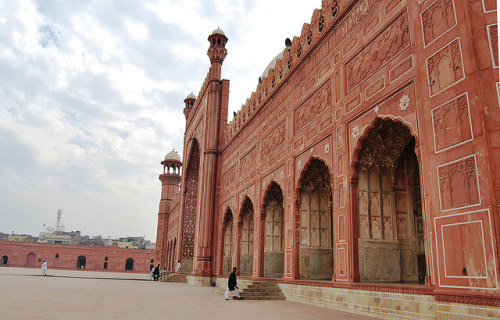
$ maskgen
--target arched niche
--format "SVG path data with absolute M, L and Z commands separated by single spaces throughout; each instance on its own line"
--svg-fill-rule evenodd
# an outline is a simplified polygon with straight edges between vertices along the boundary
M 331 280 L 333 273 L 333 254 L 332 201 L 331 178 L 327 165 L 321 160 L 317 159 L 312 159 L 306 167 L 304 172 L 300 181 L 299 196 L 300 221 L 299 254 L 300 279 L 326 280 Z
M 424 229 L 420 183 L 419 165 L 415 150 L 416 142 L 409 129 L 399 121 L 387 120 L 378 120 L 367 133 L 361 143 L 356 165 L 357 184 L 358 230 L 358 252 L 360 281 L 365 282 L 424 282 L 426 274 L 425 260 Z
M 243 203 L 240 216 L 240 275 L 247 276 L 251 276 L 252 272 L 253 264 L 253 257 L 254 235 L 254 218 L 253 205 L 250 199 L 246 197 Z
M 263 210 L 264 214 L 264 269 L 264 277 L 277 278 L 281 278 L 283 274 L 284 262 L 284 218 L 283 195 L 281 187 L 277 183 L 272 182 L 265 193 Z

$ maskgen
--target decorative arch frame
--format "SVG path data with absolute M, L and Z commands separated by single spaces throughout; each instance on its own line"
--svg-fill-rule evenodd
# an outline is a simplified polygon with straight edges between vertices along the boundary
M 256 266 L 258 270 L 254 270 L 254 273 L 257 272 L 257 275 L 263 277 L 265 276 L 265 241 L 266 233 L 265 229 L 266 211 L 266 207 L 271 190 L 274 184 L 281 190 L 282 196 L 282 204 L 283 208 L 282 217 L 282 222 L 283 244 L 282 242 L 283 250 L 283 262 L 282 260 L 283 268 L 282 273 L 285 273 L 284 267 L 285 261 L 284 253 L 285 241 L 285 197 L 284 186 L 277 181 L 273 179 L 265 186 L 263 191 L 260 206 L 260 213 L 258 217 L 257 222 L 259 226 L 259 236 L 257 244 L 253 244 L 259 246 L 258 250 L 259 262 L 257 266 Z
M 235 227 L 234 229 L 235 218 L 231 205 L 227 205 L 221 216 L 222 218 L 219 239 L 218 243 L 223 244 L 219 246 L 219 253 L 218 255 L 220 263 L 218 263 L 218 271 L 220 274 L 224 274 L 224 258 L 225 244 L 226 222 L 227 224 L 229 214 L 231 214 L 232 224 L 233 229 L 231 237 L 231 264 L 233 264 L 234 255 L 235 251 L 234 234 Z
M 294 232 L 300 234 L 300 223 L 301 219 L 300 206 L 300 200 L 301 185 L 305 175 L 314 160 L 320 161 L 326 166 L 330 179 L 329 178 L 330 195 L 332 203 L 330 221 L 332 234 L 335 229 L 335 222 L 333 210 L 334 190 L 334 184 L 333 163 L 330 165 L 328 160 L 324 157 L 320 155 L 315 155 L 311 154 L 306 162 L 301 169 L 297 180 L 296 181 L 295 189 L 293 194 L 294 202 L 293 218 L 295 222 Z M 294 243 L 296 259 L 300 259 L 300 235 L 294 239 Z M 297 279 L 301 278 L 300 264 L 295 267 L 294 277 Z M 332 256 L 335 256 L 335 242 L 333 234 L 330 240 L 332 247 Z M 333 261 L 332 268 L 332 277 L 335 277 L 335 261 Z
M 411 123 L 400 116 L 376 114 L 370 124 L 364 130 L 362 134 L 358 138 L 354 149 L 350 158 L 349 181 L 351 210 L 350 214 L 351 220 L 352 244 L 351 248 L 352 266 L 349 272 L 352 272 L 354 282 L 360 282 L 359 250 L 358 246 L 359 232 L 358 187 L 358 172 L 357 168 L 360 156 L 366 140 L 377 126 L 383 121 L 391 121 L 395 123 L 399 123 L 409 131 L 411 137 L 415 143 L 414 152 L 417 158 L 418 170 L 423 173 L 422 167 L 421 154 L 418 130 Z M 431 239 L 427 239 L 424 244 L 426 249 L 426 266 L 428 272 L 431 268 L 431 251 L 428 250 Z M 424 225 L 424 231 L 426 228 L 426 215 L 423 213 Z M 399 159 L 404 151 L 404 146 L 396 158 Z M 421 194 L 424 194 L 423 189 L 423 183 L 420 183 Z M 425 213 L 425 201 L 422 201 L 422 209 Z M 427 272 L 428 277 L 431 274 Z
M 247 193 L 243 198 L 243 200 L 240 204 L 238 214 L 235 220 L 237 221 L 236 227 L 236 246 L 232 253 L 236 258 L 236 265 L 238 265 L 238 275 L 242 270 L 241 263 L 242 248 L 241 246 L 243 230 L 243 219 L 245 207 L 245 203 L 250 203 L 252 207 L 252 214 L 253 216 L 252 221 L 254 224 L 254 233 L 255 231 L 255 214 L 254 203 L 251 198 Z M 252 247 L 256 245 L 255 241 L 252 239 Z M 235 233 L 234 224 L 233 226 L 233 231 Z M 253 258 L 253 251 L 251 254 Z M 234 237 L 234 233 L 233 233 L 233 237 Z M 234 220 L 234 215 L 233 218 Z
M 309 168 L 311 164 L 315 159 L 323 162 L 328 169 L 328 172 L 331 178 L 330 181 L 330 187 L 333 192 L 333 186 L 332 181 L 334 176 L 333 169 L 332 170 L 333 162 L 331 167 L 328 161 L 325 157 L 321 156 L 314 155 L 310 155 L 308 159 L 302 168 L 301 168 L 299 176 L 296 182 L 295 188 L 294 195 L 298 195 L 300 192 L 300 186 L 305 174 Z M 298 196 L 296 199 L 297 199 L 298 202 Z
M 260 209 L 261 215 L 261 219 L 263 215 L 264 217 L 265 215 L 265 213 L 263 213 L 265 205 L 266 201 L 267 203 L 269 193 L 273 184 L 277 185 L 282 191 L 283 195 L 284 194 L 283 189 L 284 191 L 284 186 L 277 181 L 273 179 L 269 184 L 266 184 L 265 188 L 262 193 L 262 200 L 260 204 L 261 211 Z
M 362 151 L 364 142 L 369 136 L 373 129 L 382 121 L 390 120 L 401 123 L 405 127 L 409 129 L 411 135 L 415 140 L 415 153 L 420 164 L 421 155 L 420 157 L 419 139 L 418 132 L 413 126 L 410 122 L 406 121 L 403 117 L 399 116 L 395 116 L 390 114 L 386 115 L 382 115 L 378 114 L 373 119 L 369 126 L 365 128 L 362 135 L 357 139 L 355 147 L 351 157 L 350 170 L 351 168 L 351 180 L 355 178 L 357 182 L 357 174 L 356 169 L 361 151 Z

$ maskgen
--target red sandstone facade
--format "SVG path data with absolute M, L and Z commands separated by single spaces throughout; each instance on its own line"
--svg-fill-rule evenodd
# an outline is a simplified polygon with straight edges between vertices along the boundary
M 229 80 L 221 79 L 221 67 L 227 52 L 225 45 L 228 39 L 220 29 L 209 35 L 210 70 L 197 98 L 189 95 L 185 101 L 186 125 L 182 174 L 168 174 L 176 183 L 169 183 L 165 172 L 160 177 L 163 187 L 158 223 L 157 258 L 172 271 L 180 259 L 184 271 L 198 277 L 220 277 L 236 265 L 241 275 L 256 279 L 270 278 L 287 283 L 433 295 L 436 300 L 499 306 L 500 166 L 500 143 L 499 72 L 496 2 L 491 0 L 324 0 L 322 7 L 313 13 L 310 24 L 304 24 L 300 37 L 295 37 L 235 117 L 228 123 Z M 170 189 L 179 182 L 182 188 Z M 390 286 L 380 283 L 399 283 Z
M 44 260 L 47 260 L 48 269 L 73 269 L 93 271 L 128 272 L 146 273 L 150 272 L 152 264 L 154 266 L 155 251 L 151 250 L 133 249 L 125 249 L 110 247 L 97 247 L 77 246 L 57 244 L 12 242 L 8 241 L 0 241 L 0 252 L 1 262 L 0 266 L 5 267 L 17 267 L 40 268 Z

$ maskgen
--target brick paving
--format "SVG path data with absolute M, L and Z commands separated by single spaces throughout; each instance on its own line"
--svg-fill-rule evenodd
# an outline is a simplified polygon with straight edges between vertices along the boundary
M 375 319 L 368 317 L 287 301 L 275 301 L 225 300 L 219 295 L 213 293 L 214 288 L 192 286 L 187 284 L 149 281 L 149 275 L 143 274 L 59 270 L 48 270 L 48 276 L 40 276 L 40 269 L 0 267 L 0 319 L 35 319 L 39 320 L 52 319 L 171 319 L 179 320 L 186 319 L 229 319 L 233 320 L 258 319 L 286 320 L 303 319 L 319 320 L 326 319 L 350 320 Z

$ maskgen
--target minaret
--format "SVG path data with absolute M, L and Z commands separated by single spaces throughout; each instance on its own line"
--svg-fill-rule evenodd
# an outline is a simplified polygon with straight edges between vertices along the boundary
M 196 236 L 194 252 L 193 273 L 200 276 L 211 276 L 213 272 L 212 260 L 213 256 L 213 222 L 218 200 L 217 188 L 217 184 L 219 177 L 218 169 L 220 160 L 218 156 L 222 137 L 222 131 L 227 119 L 227 106 L 229 91 L 229 81 L 225 80 L 221 80 L 221 70 L 222 64 L 227 54 L 227 50 L 225 46 L 228 40 L 224 33 L 221 29 L 217 28 L 211 34 L 208 38 L 210 45 L 207 54 L 209 56 L 211 64 L 208 76 L 208 82 L 206 98 L 207 103 L 204 121 L 204 133 L 202 161 L 202 167 L 200 171 L 200 206 L 197 213 L 196 224 Z
M 191 92 L 186 98 L 184 101 L 185 103 L 185 107 L 183 111 L 186 118 L 186 120 L 187 120 L 196 100 L 196 96 Z
M 167 154 L 161 163 L 163 166 L 163 174 L 160 174 L 159 178 L 162 184 L 161 198 L 159 206 L 156 248 L 156 259 L 155 263 L 160 263 L 162 267 L 167 267 L 167 247 L 166 247 L 168 232 L 168 226 L 170 211 L 170 204 L 179 190 L 181 179 L 181 171 L 182 163 L 179 154 L 174 150 Z

